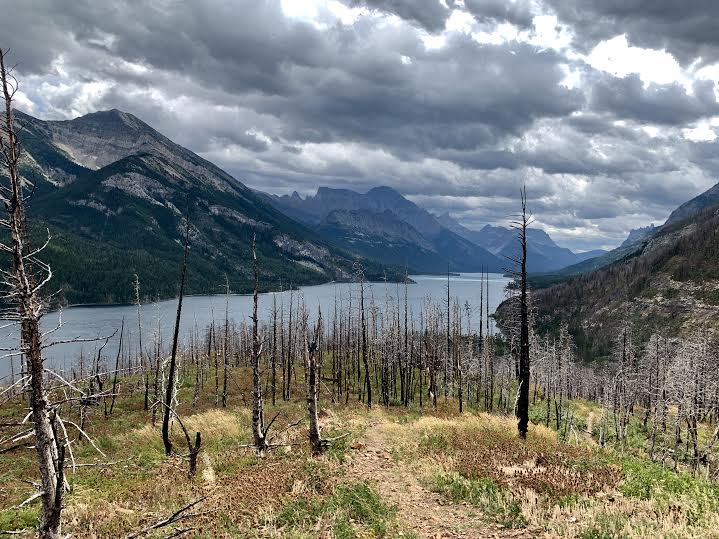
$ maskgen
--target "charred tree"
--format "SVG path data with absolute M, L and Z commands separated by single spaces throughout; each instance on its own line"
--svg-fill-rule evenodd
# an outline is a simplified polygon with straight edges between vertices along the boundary
M 305 312 L 305 365 L 307 377 L 306 398 L 309 423 L 309 440 L 312 452 L 315 456 L 321 454 L 324 450 L 326 445 L 321 438 L 319 426 L 318 410 L 319 380 L 319 365 L 318 356 L 321 356 L 321 348 L 319 344 L 322 330 L 322 318 L 321 311 L 318 311 L 318 318 L 311 339 L 308 337 L 307 316 Z
M 177 351 L 183 298 L 186 278 L 187 262 L 189 247 L 190 226 L 189 213 L 189 203 L 186 219 L 186 224 L 183 261 L 181 271 L 178 301 L 169 368 L 164 404 L 165 405 L 163 417 L 162 430 L 163 443 L 166 455 L 170 456 L 172 452 L 172 443 L 169 437 L 169 425 L 174 387 L 175 385 Z
M 12 307 L 11 317 L 20 324 L 20 350 L 25 357 L 27 373 L 30 377 L 29 388 L 29 403 L 34 430 L 36 456 L 41 479 L 41 497 L 42 506 L 38 535 L 42 539 L 52 539 L 61 537 L 61 517 L 64 482 L 63 468 L 65 447 L 58 440 L 55 429 L 55 411 L 47 401 L 44 374 L 40 321 L 44 307 L 40 294 L 43 286 L 50 281 L 52 274 L 50 266 L 40 261 L 36 256 L 43 248 L 33 250 L 29 245 L 25 207 L 26 196 L 19 170 L 20 149 L 13 112 L 13 99 L 17 89 L 17 81 L 5 64 L 6 53 L 0 48 L 0 78 L 5 106 L 3 124 L 0 128 L 0 145 L 7 174 L 7 182 L 0 183 L 0 200 L 6 212 L 6 217 L 0 221 L 0 226 L 8 230 L 9 244 L 0 243 L 0 251 L 8 254 L 12 261 L 10 270 L 1 272 L 6 291 L 2 296 Z M 35 275 L 35 268 L 40 268 L 41 274 Z
M 527 229 L 532 220 L 527 211 L 526 187 L 521 190 L 521 198 L 522 212 L 518 220 L 513 223 L 513 227 L 517 229 L 520 248 L 519 268 L 518 277 L 520 290 L 519 303 L 520 342 L 519 357 L 519 372 L 517 393 L 516 412 L 519 438 L 526 438 L 528 426 L 529 389 L 530 381 L 530 354 L 529 331 L 529 313 L 527 291 Z
M 364 274 L 361 268 L 359 272 L 360 296 L 360 321 L 361 343 L 361 352 L 365 375 L 365 387 L 367 399 L 367 405 L 370 409 L 372 406 L 372 389 L 369 364 L 368 360 L 367 339 L 367 333 L 365 317 L 364 296 Z
M 258 329 L 258 313 L 259 275 L 259 264 L 256 251 L 256 235 L 253 235 L 252 246 L 253 269 L 254 275 L 253 298 L 252 329 L 252 345 L 251 358 L 252 380 L 252 420 L 253 444 L 258 455 L 264 455 L 268 448 L 266 437 L 266 431 L 264 425 L 264 415 L 260 365 L 260 358 L 262 349 Z

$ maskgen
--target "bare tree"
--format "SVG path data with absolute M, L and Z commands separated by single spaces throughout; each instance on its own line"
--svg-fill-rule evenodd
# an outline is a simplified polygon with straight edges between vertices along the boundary
M 226 301 L 224 334 L 223 355 L 223 387 L 221 400 L 223 408 L 227 406 L 228 388 L 229 351 L 229 300 L 230 290 L 228 277 L 225 275 Z
M 258 313 L 259 273 L 259 264 L 256 251 L 256 235 L 253 235 L 252 246 L 252 251 L 254 278 L 253 294 L 252 335 L 252 344 L 251 361 L 253 389 L 252 390 L 252 420 L 253 442 L 255 449 L 259 455 L 264 455 L 268 448 L 266 437 L 266 430 L 264 424 L 264 415 L 260 365 L 260 359 L 262 348 L 258 331 Z
M 105 415 L 111 415 L 113 411 L 116 398 L 116 395 L 119 370 L 119 361 L 122 351 L 123 344 L 124 326 L 124 316 L 122 317 L 121 327 L 118 348 L 113 376 L 113 381 L 111 393 L 111 402 L 109 410 L 105 409 Z
M 309 425 L 309 439 L 311 448 L 314 455 L 318 455 L 324 451 L 325 444 L 321 438 L 320 434 L 318 414 L 319 374 L 319 368 L 318 355 L 321 355 L 319 344 L 322 328 L 322 318 L 321 311 L 318 310 L 318 318 L 311 338 L 309 337 L 308 318 L 307 312 L 304 313 L 305 357 L 305 365 L 307 385 L 306 390 L 306 396 Z
M 511 224 L 518 232 L 518 238 L 521 250 L 520 257 L 517 261 L 520 270 L 514 274 L 519 278 L 520 293 L 519 300 L 520 343 L 519 356 L 519 370 L 516 409 L 516 416 L 518 420 L 518 433 L 521 438 L 526 438 L 528 423 L 529 392 L 530 374 L 529 314 L 527 292 L 527 229 L 532 220 L 531 214 L 527 212 L 526 186 L 521 189 L 521 198 L 522 212 L 518 219 Z
M 55 411 L 47 402 L 44 384 L 43 348 L 40 321 L 44 306 L 40 294 L 41 288 L 51 280 L 52 272 L 49 265 L 40 261 L 37 257 L 42 248 L 33 250 L 29 244 L 25 208 L 26 197 L 19 171 L 20 150 L 13 113 L 13 98 L 17 90 L 17 81 L 5 64 L 6 53 L 0 48 L 0 75 L 5 107 L 4 122 L 0 130 L 0 145 L 3 155 L 3 163 L 7 171 L 7 183 L 0 184 L 0 199 L 8 216 L 0 221 L 0 225 L 9 231 L 9 244 L 0 243 L 0 251 L 7 252 L 12 260 L 11 271 L 0 270 L 7 291 L 3 296 L 14 308 L 14 318 L 20 322 L 21 338 L 20 350 L 26 359 L 29 382 L 29 398 L 34 428 L 36 453 L 41 479 L 41 489 L 42 510 L 38 534 L 41 539 L 60 537 L 62 501 L 64 482 L 63 468 L 65 448 L 58 440 L 55 429 Z
M 360 316 L 361 348 L 361 352 L 365 375 L 365 386 L 367 398 L 367 405 L 370 409 L 372 405 L 372 388 L 370 372 L 368 360 L 367 339 L 367 333 L 365 317 L 364 295 L 365 289 L 365 279 L 363 270 L 360 266 L 358 269 L 358 273 L 360 289 Z
M 165 395 L 162 434 L 166 455 L 170 456 L 172 452 L 172 443 L 169 437 L 169 426 L 170 416 L 172 412 L 172 401 L 175 384 L 177 349 L 184 291 L 186 277 L 187 261 L 189 246 L 190 225 L 189 216 L 189 202 L 186 220 L 186 224 L 183 262 L 181 272 L 177 311 L 173 337 L 168 376 Z

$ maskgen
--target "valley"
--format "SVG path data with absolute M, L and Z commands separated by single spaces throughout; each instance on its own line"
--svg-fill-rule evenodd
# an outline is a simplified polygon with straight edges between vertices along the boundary
M 715 539 L 719 538 L 719 78 L 718 3 L 579 0 L 284 0 L 68 2 L 0 2 L 0 537 L 35 539 Z

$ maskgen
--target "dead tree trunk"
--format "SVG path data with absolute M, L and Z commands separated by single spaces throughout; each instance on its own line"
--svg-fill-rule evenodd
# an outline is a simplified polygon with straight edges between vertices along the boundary
M 229 282 L 226 276 L 226 300 L 225 323 L 224 332 L 223 355 L 223 388 L 221 401 L 223 409 L 227 406 L 228 388 L 229 349 L 229 297 L 230 291 Z
M 176 360 L 183 297 L 186 277 L 187 260 L 189 247 L 189 235 L 190 231 L 189 212 L 189 203 L 186 219 L 186 228 L 183 261 L 181 272 L 180 284 L 176 317 L 170 361 L 165 397 L 165 407 L 163 417 L 162 434 L 166 455 L 170 456 L 172 452 L 172 443 L 169 437 L 169 422 L 172 409 L 172 399 L 175 382 Z
M 530 382 L 529 331 L 527 285 L 527 270 L 526 266 L 527 252 L 527 229 L 532 218 L 527 213 L 526 188 L 523 188 L 521 194 L 522 213 L 519 220 L 514 224 L 518 231 L 521 249 L 520 270 L 519 274 L 520 286 L 520 340 L 519 373 L 516 413 L 518 421 L 518 433 L 521 438 L 526 438 L 528 426 L 529 386 Z
M 364 275 L 362 271 L 360 271 L 360 311 L 361 325 L 360 329 L 361 333 L 361 349 L 363 364 L 365 372 L 365 383 L 368 407 L 371 408 L 372 404 L 372 393 L 370 372 L 368 360 L 367 345 L 367 334 L 365 318 L 364 301 Z
M 111 402 L 109 410 L 109 415 L 111 415 L 113 411 L 116 398 L 117 384 L 118 379 L 119 363 L 120 356 L 122 351 L 124 330 L 124 317 L 122 318 L 121 327 L 118 348 L 113 376 L 113 381 L 111 394 Z M 106 411 L 106 417 L 108 414 L 107 409 Z
M 26 220 L 23 189 L 18 167 L 20 150 L 15 128 L 12 106 L 13 97 L 17 89 L 17 82 L 5 65 L 5 53 L 0 48 L 0 82 L 2 86 L 5 108 L 4 124 L 0 129 L 0 142 L 8 179 L 8 185 L 0 184 L 0 199 L 7 213 L 7 220 L 1 220 L 0 224 L 9 230 L 10 245 L 0 244 L 0 251 L 7 252 L 13 261 L 10 272 L 2 271 L 3 281 L 7 288 L 4 298 L 16 306 L 15 315 L 21 324 L 21 351 L 26 358 L 27 372 L 31 376 L 29 400 L 34 428 L 36 454 L 41 478 L 42 508 L 38 536 L 43 539 L 60 538 L 62 500 L 64 479 L 63 474 L 64 448 L 58 441 L 53 424 L 54 413 L 46 398 L 45 392 L 40 323 L 43 307 L 39 294 L 41 289 L 53 276 L 49 266 L 35 258 L 40 249 L 33 251 L 28 245 Z M 34 266 L 40 268 L 43 274 L 38 283 L 33 270 Z
M 264 426 L 264 416 L 260 366 L 260 359 L 262 346 L 258 334 L 258 313 L 259 273 L 259 265 L 256 252 L 256 236 L 253 235 L 252 248 L 254 275 L 252 327 L 252 348 L 251 361 L 253 388 L 252 393 L 253 408 L 252 417 L 253 443 L 258 455 L 264 455 L 267 449 L 266 432 Z
M 309 424 L 309 439 L 312 452 L 315 456 L 322 453 L 325 447 L 325 443 L 321 439 L 319 426 L 318 411 L 319 378 L 318 373 L 319 362 L 317 356 L 321 354 L 319 343 L 322 330 L 322 318 L 321 311 L 318 311 L 318 319 L 314 329 L 311 341 L 308 338 L 307 315 L 305 312 L 305 361 L 307 376 L 307 382 L 306 395 Z

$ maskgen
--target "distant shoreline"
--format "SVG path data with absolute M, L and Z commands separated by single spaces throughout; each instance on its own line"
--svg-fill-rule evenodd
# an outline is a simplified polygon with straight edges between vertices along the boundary
M 76 303 L 65 305 L 60 308 L 54 308 L 45 313 L 48 314 L 64 310 L 80 308 L 127 307 L 137 305 L 134 303 L 121 302 L 111 303 L 103 303 L 95 302 L 93 303 Z M 332 280 L 317 284 L 302 285 L 282 290 L 265 290 L 260 292 L 260 294 L 266 294 L 282 292 L 296 291 L 302 288 L 328 285 L 329 284 L 355 284 L 359 281 L 337 281 Z M 448 273 L 436 273 L 425 272 L 408 276 L 407 284 L 418 284 L 412 277 L 419 277 L 423 276 L 434 277 L 446 277 Z M 227 294 L 221 293 L 202 293 L 200 294 L 185 294 L 184 298 L 199 297 L 222 297 Z M 176 296 L 158 299 L 154 301 L 143 301 L 140 305 L 147 305 L 176 300 Z M 473 274 L 476 272 L 449 272 L 449 277 L 458 277 L 469 274 Z M 229 295 L 235 297 L 252 296 L 251 292 L 247 293 L 230 293 Z M 365 282 L 368 284 L 385 284 L 384 280 L 373 280 Z M 396 281 L 386 281 L 398 284 L 405 284 L 404 282 Z M 500 272 L 489 272 L 492 274 L 505 275 Z

